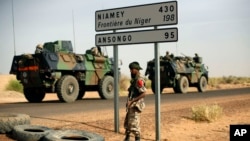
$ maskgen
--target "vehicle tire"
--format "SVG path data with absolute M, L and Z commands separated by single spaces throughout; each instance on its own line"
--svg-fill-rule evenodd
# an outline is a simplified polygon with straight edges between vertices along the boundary
M 205 92 L 206 91 L 208 82 L 205 76 L 201 76 L 199 80 L 197 88 L 199 92 Z
M 182 76 L 178 79 L 177 90 L 181 93 L 187 93 L 188 91 L 189 86 L 189 82 L 186 76 Z
M 78 82 L 79 86 L 79 91 L 78 95 L 77 100 L 79 100 L 83 99 L 84 96 L 86 91 L 85 83 L 83 82 Z
M 18 125 L 13 128 L 12 137 L 17 140 L 20 141 L 38 141 L 40 140 L 46 135 L 53 130 L 47 127 L 34 125 Z
M 45 94 L 45 90 L 42 88 L 24 88 L 23 91 L 26 99 L 31 103 L 37 103 L 41 102 L 44 98 L 46 93 Z
M 178 86 L 174 86 L 173 89 L 175 93 L 180 93 Z
M 155 83 L 151 81 L 151 89 L 154 94 L 155 94 Z M 161 95 L 164 88 L 162 85 L 160 88 L 160 93 Z
M 85 94 L 85 90 L 81 89 L 83 90 L 80 89 L 78 95 L 77 100 L 81 100 L 84 96 Z
M 81 130 L 70 130 L 64 129 L 66 130 L 53 130 L 48 134 L 44 137 L 42 141 L 67 141 L 65 140 L 70 141 L 82 140 L 91 141 L 102 141 L 106 140 L 100 135 L 93 133 Z
M 113 99 L 114 97 L 114 78 L 112 76 L 108 75 L 106 76 L 105 76 L 100 80 L 99 84 L 98 93 L 99 91 L 99 96 L 103 99 Z
M 62 78 L 58 80 L 57 87 L 57 95 L 60 101 L 70 103 L 70 102 L 74 102 L 77 98 L 79 93 L 79 86 L 78 82 L 74 76 L 69 75 L 66 75 L 62 76 Z
M 15 126 L 19 125 L 30 124 L 30 116 L 25 114 L 9 113 L 0 113 L 0 133 L 8 133 L 12 131 Z
M 155 84 L 152 80 L 151 82 L 151 89 L 154 94 L 155 94 Z

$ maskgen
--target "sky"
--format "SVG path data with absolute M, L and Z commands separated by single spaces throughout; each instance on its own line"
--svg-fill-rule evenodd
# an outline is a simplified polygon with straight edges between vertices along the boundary
M 40 43 L 51 42 L 58 40 L 71 40 L 74 47 L 74 52 L 83 54 L 88 49 L 95 46 L 95 35 L 104 32 L 95 32 L 95 12 L 101 10 L 140 5 L 153 3 L 166 2 L 159 0 L 138 0 L 134 1 L 120 0 L 90 0 L 92 1 L 81 0 L 13 0 L 13 13 L 12 10 L 12 0 L 0 0 L 0 74 L 8 74 L 10 70 L 11 65 L 14 54 L 19 55 L 26 53 L 34 53 L 36 45 Z M 250 0 L 178 0 L 178 24 L 164 27 L 178 27 L 178 41 L 169 43 L 158 43 L 159 55 L 164 55 L 167 50 L 176 56 L 184 54 L 188 56 L 194 56 L 194 53 L 198 53 L 203 59 L 203 63 L 209 68 L 209 76 L 214 77 L 231 76 L 237 76 L 250 77 L 250 13 Z M 128 66 L 130 62 L 138 61 L 143 69 L 142 74 L 145 72 L 147 61 L 154 59 L 154 43 L 149 44 L 123 45 L 118 45 L 118 57 L 123 63 L 121 67 L 121 73 L 129 76 L 129 71 Z M 113 46 L 106 46 L 101 49 L 108 52 L 109 57 L 113 57 Z M 143 29 L 134 29 L 138 31 Z

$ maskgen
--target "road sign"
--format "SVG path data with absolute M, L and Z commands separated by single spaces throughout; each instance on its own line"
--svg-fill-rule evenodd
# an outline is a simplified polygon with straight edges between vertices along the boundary
M 120 29 L 136 28 L 143 27 L 155 26 L 164 25 L 174 25 L 178 23 L 177 6 L 177 1 L 169 1 L 171 2 L 166 2 L 151 4 L 134 6 L 130 7 L 125 7 L 121 8 L 111 9 L 96 11 L 95 14 L 95 30 L 98 31 L 102 31 Z
M 148 43 L 167 42 L 176 42 L 178 39 L 178 29 L 176 28 L 165 28 L 167 29 L 148 30 L 143 31 L 125 32 L 114 33 L 100 34 L 96 34 L 96 40 L 95 38 L 96 44 L 96 46 L 101 46 L 118 45 L 135 44 L 144 43 Z

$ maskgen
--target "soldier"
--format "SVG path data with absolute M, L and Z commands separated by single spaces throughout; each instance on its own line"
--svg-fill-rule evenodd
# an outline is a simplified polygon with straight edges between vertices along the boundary
M 43 45 L 42 44 L 38 44 L 36 47 L 35 53 L 41 53 L 43 50 Z
M 165 60 L 169 60 L 168 61 L 172 60 L 170 56 L 169 51 L 166 51 L 166 55 L 162 58 Z M 171 53 L 171 55 L 172 55 L 172 54 Z
M 145 82 L 144 78 L 140 75 L 140 70 L 142 69 L 139 64 L 138 62 L 133 62 L 129 64 L 129 66 L 131 74 L 131 79 L 130 83 L 131 83 L 130 87 L 128 89 L 129 93 L 128 95 L 128 99 L 126 105 L 127 111 L 124 123 L 125 133 L 126 134 L 125 139 L 124 141 L 129 141 L 130 135 L 130 133 L 133 133 L 136 141 L 140 141 L 140 137 L 141 133 L 140 128 L 140 116 L 142 111 L 145 107 L 144 98 L 146 93 Z
M 196 63 L 200 63 L 199 57 L 200 58 L 198 54 L 196 52 L 195 55 L 193 58 L 193 59 Z
M 101 48 L 99 47 L 93 47 L 92 46 L 91 51 L 94 56 L 99 56 L 97 57 L 103 56 L 101 50 Z

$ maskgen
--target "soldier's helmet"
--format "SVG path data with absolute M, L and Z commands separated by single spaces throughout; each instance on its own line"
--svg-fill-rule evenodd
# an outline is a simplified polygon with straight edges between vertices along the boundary
M 135 61 L 129 64 L 129 68 L 132 69 L 142 70 L 142 68 L 141 68 L 139 63 Z

